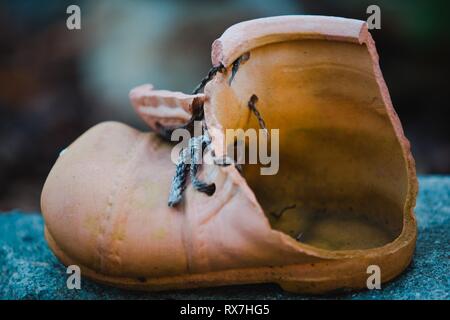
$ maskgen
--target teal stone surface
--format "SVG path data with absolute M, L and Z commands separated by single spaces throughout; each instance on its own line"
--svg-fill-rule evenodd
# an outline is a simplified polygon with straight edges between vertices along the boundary
M 416 209 L 419 231 L 415 255 L 411 264 L 404 273 L 389 283 L 382 285 L 382 289 L 321 296 L 311 296 L 286 293 L 275 284 L 235 286 L 179 291 L 171 291 L 155 293 L 129 291 L 105 286 L 82 278 L 80 290 L 68 289 L 66 285 L 67 277 L 66 269 L 55 257 L 49 249 L 43 235 L 43 219 L 39 213 L 23 213 L 18 210 L 6 213 L 0 213 L 0 299 L 318 299 L 450 299 L 450 176 L 421 176 L 419 180 L 420 189 Z

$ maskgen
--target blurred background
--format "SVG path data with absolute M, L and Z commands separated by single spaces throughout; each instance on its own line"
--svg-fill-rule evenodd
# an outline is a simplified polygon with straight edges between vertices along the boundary
M 367 20 L 366 8 L 373 3 L 381 7 L 381 30 L 373 30 L 372 34 L 378 47 L 382 69 L 394 103 L 412 147 L 419 174 L 450 174 L 450 139 L 447 112 L 450 99 L 446 70 L 450 70 L 450 33 L 447 1 L 431 1 L 283 0 L 272 1 L 250 0 L 181 1 L 107 0 L 86 1 L 44 0 L 1 0 L 0 5 L 0 212 L 17 208 L 27 211 L 38 211 L 40 192 L 46 177 L 60 151 L 96 122 L 108 120 L 118 120 L 145 130 L 143 122 L 138 119 L 128 102 L 128 91 L 138 84 L 151 83 L 160 88 L 190 92 L 210 68 L 210 44 L 229 26 L 239 21 L 267 16 L 289 14 L 309 14 L 332 15 Z M 66 8 L 73 3 L 81 7 L 81 30 L 68 30 L 66 26 Z

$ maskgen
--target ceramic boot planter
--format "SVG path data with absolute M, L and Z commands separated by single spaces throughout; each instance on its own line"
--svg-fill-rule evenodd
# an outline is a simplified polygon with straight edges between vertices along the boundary
M 214 68 L 204 92 L 192 95 L 155 90 L 150 86 L 142 86 L 133 90 L 130 95 L 133 105 L 149 126 L 162 135 L 196 117 L 205 121 L 213 150 L 204 157 L 224 158 L 229 142 L 225 137 L 225 129 L 259 128 L 261 124 L 249 104 L 251 97 L 268 130 L 278 128 L 280 133 L 280 165 L 278 174 L 262 176 L 259 165 L 245 165 L 242 174 L 232 165 L 203 164 L 198 179 L 215 187 L 212 196 L 199 191 L 187 182 L 182 201 L 171 207 L 167 203 L 175 170 L 170 157 L 172 146 L 154 133 L 143 133 L 119 123 L 105 123 L 95 126 L 75 141 L 57 161 L 44 186 L 41 203 L 46 225 L 46 236 L 50 246 L 63 263 L 80 265 L 84 276 L 109 284 L 134 289 L 161 290 L 252 283 L 278 283 L 286 290 L 294 292 L 321 293 L 339 289 L 366 288 L 367 268 L 371 265 L 380 266 L 382 283 L 392 279 L 404 270 L 412 258 L 416 237 L 416 224 L 413 211 L 417 190 L 414 162 L 379 68 L 376 50 L 365 23 L 361 21 L 331 17 L 307 16 L 284 16 L 248 21 L 232 26 L 213 44 L 212 57 Z

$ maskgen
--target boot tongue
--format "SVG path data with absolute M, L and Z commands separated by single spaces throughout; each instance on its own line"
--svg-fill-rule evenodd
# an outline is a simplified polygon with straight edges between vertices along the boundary
M 201 93 L 193 94 L 185 94 L 181 92 L 177 92 L 165 90 L 154 90 L 152 84 L 146 84 L 137 87 L 131 90 L 129 95 L 131 103 L 137 113 L 147 124 L 152 130 L 159 133 L 164 128 L 172 128 L 181 126 L 185 124 L 190 120 L 192 112 L 192 107 L 195 101 L 199 104 L 203 104 L 205 99 L 205 95 Z

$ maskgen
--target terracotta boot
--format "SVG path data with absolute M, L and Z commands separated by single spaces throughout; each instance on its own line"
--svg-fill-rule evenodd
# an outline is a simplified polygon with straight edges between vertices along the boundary
M 181 200 L 168 207 L 168 197 L 173 194 L 175 167 L 171 159 L 172 145 L 154 133 L 143 133 L 119 123 L 101 123 L 81 136 L 59 158 L 49 175 L 42 193 L 42 209 L 46 224 L 46 236 L 50 246 L 63 263 L 79 265 L 84 276 L 109 284 L 134 289 L 157 290 L 268 282 L 279 283 L 286 291 L 320 293 L 343 288 L 366 288 L 369 265 L 380 267 L 382 283 L 392 279 L 409 265 L 414 250 L 416 235 L 416 224 L 413 212 L 417 190 L 414 162 L 379 68 L 375 47 L 364 22 L 340 18 L 312 16 L 288 16 L 252 20 L 232 26 L 213 45 L 213 70 L 204 94 L 191 95 L 155 90 L 150 86 L 137 87 L 130 95 L 135 108 L 154 130 L 166 137 L 173 129 L 203 117 L 213 151 L 206 153 L 205 158 L 223 159 L 228 156 L 229 145 L 236 142 L 225 136 L 225 129 L 279 129 L 279 172 L 274 175 L 261 175 L 259 164 L 245 165 L 241 173 L 232 165 L 202 164 L 198 178 L 194 175 L 185 179 Z M 198 190 L 200 185 L 190 183 L 197 178 L 206 185 L 215 184 L 212 196 Z

